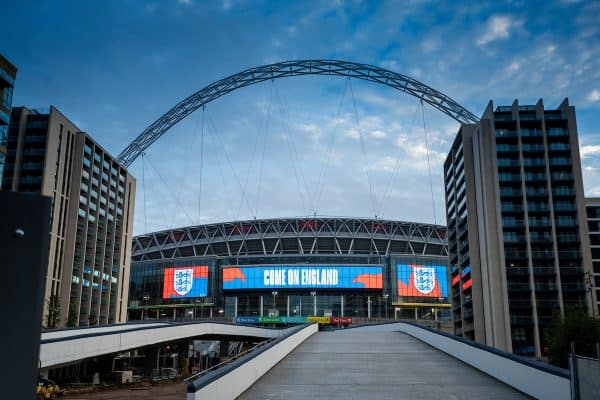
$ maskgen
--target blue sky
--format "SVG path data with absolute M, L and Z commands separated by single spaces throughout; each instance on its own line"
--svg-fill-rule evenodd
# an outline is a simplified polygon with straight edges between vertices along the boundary
M 597 20 L 600 10 L 599 1 L 497 1 L 465 2 L 409 1 L 376 2 L 358 1 L 280 1 L 276 2 L 173 0 L 101 2 L 19 1 L 3 5 L 2 44 L 0 51 L 19 68 L 13 104 L 34 107 L 53 105 L 115 155 L 141 131 L 180 100 L 216 80 L 254 66 L 291 59 L 335 58 L 376 65 L 414 77 L 448 95 L 479 116 L 490 99 L 497 105 L 509 105 L 516 98 L 523 104 L 532 104 L 542 97 L 547 108 L 556 108 L 565 96 L 576 106 L 586 194 L 600 195 L 600 32 Z M 343 77 L 294 77 L 252 86 L 222 97 L 206 107 L 203 125 L 201 112 L 193 113 L 151 147 L 144 163 L 137 161 L 130 170 L 138 179 L 135 233 L 185 225 L 250 218 L 285 217 L 311 214 L 386 218 L 427 222 L 444 222 L 442 164 L 459 124 L 428 106 L 425 111 L 434 199 L 432 203 L 422 114 L 417 99 L 382 86 L 352 80 L 352 96 Z M 200 186 L 200 156 L 204 125 L 202 182 Z M 369 188 L 366 170 L 371 174 L 374 197 Z M 332 151 L 327 150 L 335 129 Z M 366 145 L 364 151 L 360 144 L 361 133 Z

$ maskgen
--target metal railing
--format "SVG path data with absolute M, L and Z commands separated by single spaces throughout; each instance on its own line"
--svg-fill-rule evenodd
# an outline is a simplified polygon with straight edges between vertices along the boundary
M 252 347 L 241 352 L 225 360 L 220 363 L 209 368 L 192 375 L 184 379 L 184 382 L 188 383 L 197 378 L 205 375 L 209 373 L 217 370 L 225 366 L 247 354 L 261 347 L 262 347 L 270 342 L 275 339 L 268 339 L 258 343 Z

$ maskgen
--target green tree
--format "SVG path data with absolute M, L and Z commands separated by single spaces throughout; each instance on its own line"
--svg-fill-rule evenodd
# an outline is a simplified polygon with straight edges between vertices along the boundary
M 56 328 L 59 322 L 60 314 L 60 299 L 58 295 L 52 294 L 47 300 L 47 304 L 48 312 L 46 318 L 46 327 L 50 329 Z
M 596 357 L 596 343 L 600 341 L 600 321 L 589 317 L 586 311 L 580 308 L 567 308 L 565 311 L 565 317 L 561 318 L 560 313 L 556 313 L 551 325 L 546 333 L 546 339 L 548 346 L 548 353 L 550 363 L 563 368 L 568 368 L 568 356 L 571 351 L 571 342 L 575 343 L 575 354 Z
M 77 313 L 75 309 L 74 308 L 70 308 L 67 321 L 67 327 L 73 327 L 77 326 Z

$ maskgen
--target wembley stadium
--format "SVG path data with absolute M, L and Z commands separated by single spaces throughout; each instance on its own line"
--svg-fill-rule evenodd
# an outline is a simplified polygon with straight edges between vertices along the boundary
M 448 310 L 448 288 L 446 226 L 376 219 L 334 218 L 312 218 L 264 219 L 191 226 L 145 234 L 133 238 L 133 242 L 128 311 L 130 320 L 151 319 L 270 317 L 286 318 L 319 317 L 447 319 Z

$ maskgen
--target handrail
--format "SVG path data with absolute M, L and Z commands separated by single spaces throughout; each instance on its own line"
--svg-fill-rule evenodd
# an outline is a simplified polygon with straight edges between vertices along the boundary
M 196 377 L 202 376 L 212 371 L 217 370 L 228 364 L 233 361 L 234 361 L 250 352 L 255 350 L 265 345 L 273 340 L 275 340 L 271 338 L 258 343 L 252 347 L 241 352 L 232 357 L 231 357 L 220 363 L 216 365 L 204 370 L 199 372 L 184 379 L 184 382 L 188 383 L 192 380 L 198 378 Z

